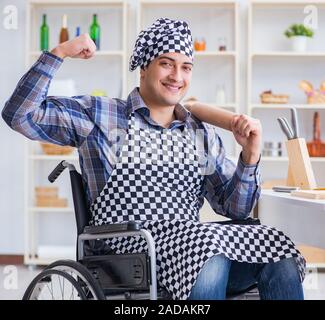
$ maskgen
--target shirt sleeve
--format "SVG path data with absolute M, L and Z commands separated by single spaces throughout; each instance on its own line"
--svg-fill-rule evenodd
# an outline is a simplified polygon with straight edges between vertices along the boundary
M 204 180 L 203 191 L 203 195 L 208 201 L 215 212 L 232 219 L 243 219 L 247 218 L 254 207 L 260 195 L 261 190 L 259 160 L 257 164 L 253 165 L 246 165 L 243 161 L 240 154 L 237 165 L 225 156 L 225 149 L 221 139 L 215 130 L 211 139 L 211 129 L 208 135 L 209 142 L 208 145 L 209 149 L 208 152 L 209 162 L 214 163 L 214 168 L 207 173 Z
M 96 105 L 96 97 L 87 96 L 65 97 L 47 96 L 48 89 L 52 78 L 61 65 L 64 60 L 48 52 L 44 52 L 29 70 L 20 80 L 12 95 L 6 103 L 2 112 L 2 116 L 6 123 L 14 130 L 33 140 L 37 140 L 60 145 L 68 145 L 76 147 L 80 146 L 84 140 L 94 127 L 92 110 Z

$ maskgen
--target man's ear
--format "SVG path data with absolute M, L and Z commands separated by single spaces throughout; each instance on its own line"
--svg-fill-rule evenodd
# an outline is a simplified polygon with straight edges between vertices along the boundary
M 140 79 L 143 79 L 145 76 L 145 72 L 146 72 L 145 68 L 140 68 Z

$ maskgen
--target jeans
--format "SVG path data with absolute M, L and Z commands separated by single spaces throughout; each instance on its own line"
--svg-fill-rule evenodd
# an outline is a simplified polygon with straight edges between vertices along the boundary
M 189 300 L 223 300 L 229 295 L 233 295 L 242 291 L 257 283 L 260 297 L 263 300 L 303 300 L 304 298 L 302 285 L 300 279 L 296 262 L 294 258 L 283 259 L 277 262 L 264 264 L 260 263 L 249 263 L 233 261 L 229 259 L 222 254 L 211 257 L 205 264 L 199 274 L 189 296 Z

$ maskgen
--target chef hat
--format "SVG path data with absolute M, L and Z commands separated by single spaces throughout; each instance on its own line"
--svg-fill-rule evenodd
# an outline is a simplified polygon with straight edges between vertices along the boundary
M 131 56 L 129 64 L 129 70 L 134 71 L 139 66 L 146 66 L 151 61 L 163 53 L 172 52 L 176 52 L 181 53 L 189 57 L 193 60 L 193 45 L 191 33 L 187 23 L 185 21 L 177 20 L 173 20 L 166 18 L 159 18 L 147 29 L 141 31 L 136 41 L 132 56 Z

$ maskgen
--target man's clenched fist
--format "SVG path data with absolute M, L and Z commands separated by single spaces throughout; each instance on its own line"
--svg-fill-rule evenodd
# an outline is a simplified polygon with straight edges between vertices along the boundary
M 96 46 L 93 41 L 90 37 L 88 33 L 81 35 L 73 39 L 62 43 L 52 50 L 51 53 L 63 59 L 66 57 L 76 58 L 87 59 L 91 58 L 94 54 L 96 50 Z

